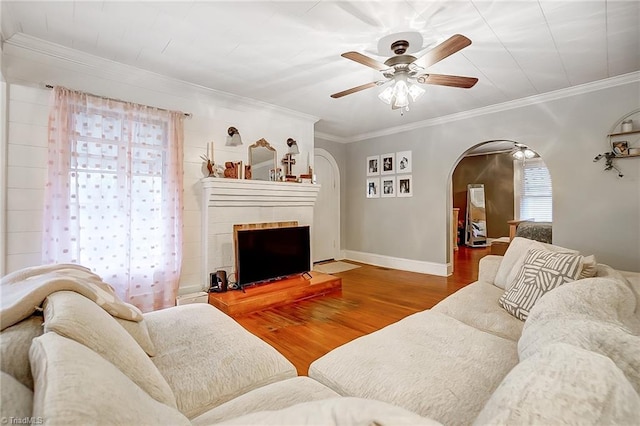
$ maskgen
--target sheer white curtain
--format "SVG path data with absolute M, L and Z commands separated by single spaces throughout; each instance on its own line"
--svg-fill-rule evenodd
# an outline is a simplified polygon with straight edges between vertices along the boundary
M 181 271 L 182 245 L 183 114 L 104 98 L 57 87 L 53 90 L 49 123 L 48 160 L 48 177 L 45 194 L 43 246 L 43 261 L 47 263 L 78 263 L 90 268 L 115 288 L 120 297 L 146 311 L 174 306 Z

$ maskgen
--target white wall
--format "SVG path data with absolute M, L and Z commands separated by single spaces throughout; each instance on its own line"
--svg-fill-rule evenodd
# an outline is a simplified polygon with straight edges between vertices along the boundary
M 7 273 L 22 267 L 40 264 L 40 243 L 46 160 L 46 149 L 49 90 L 42 88 L 44 84 L 60 85 L 100 95 L 163 108 L 190 112 L 193 116 L 185 121 L 184 172 L 184 233 L 183 264 L 180 290 L 182 294 L 200 290 L 201 246 L 201 194 L 200 179 L 204 176 L 200 155 L 205 154 L 207 142 L 215 142 L 215 163 L 236 160 L 247 161 L 248 146 L 263 137 L 276 148 L 280 159 L 286 151 L 286 139 L 291 137 L 297 140 L 301 154 L 294 171 L 297 175 L 307 168 L 307 152 L 313 152 L 313 126 L 315 118 L 269 105 L 231 96 L 112 62 L 89 56 L 71 50 L 45 44 L 43 49 L 30 49 L 6 43 L 3 60 L 8 64 L 6 77 L 9 84 L 9 146 L 8 165 L 9 177 L 6 189 L 8 200 L 6 211 L 8 222 L 7 255 Z M 235 147 L 225 147 L 226 128 L 233 126 L 239 129 L 245 145 Z M 56 54 L 40 53 L 44 50 Z
M 604 171 L 604 162 L 594 163 L 593 158 L 598 154 L 610 150 L 606 136 L 619 119 L 640 106 L 640 81 L 636 80 L 618 86 L 583 92 L 567 97 L 560 97 L 536 104 L 351 143 L 347 145 L 347 252 L 366 253 L 373 257 L 380 255 L 390 259 L 409 259 L 428 266 L 446 265 L 449 256 L 448 227 L 451 203 L 451 175 L 460 157 L 467 149 L 485 141 L 506 139 L 524 143 L 539 153 L 549 168 L 553 184 L 553 243 L 580 250 L 586 254 L 595 254 L 599 261 L 624 270 L 640 271 L 640 158 L 619 159 L 617 163 L 626 176 L 618 178 L 616 173 Z M 412 149 L 414 197 L 410 198 L 365 199 L 365 162 L 367 156 Z

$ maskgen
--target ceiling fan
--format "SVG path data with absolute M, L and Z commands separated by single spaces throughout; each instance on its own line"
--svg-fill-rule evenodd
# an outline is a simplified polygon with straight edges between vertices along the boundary
M 391 45 L 391 50 L 395 54 L 383 63 L 355 51 L 343 53 L 341 56 L 381 72 L 386 79 L 372 82 L 351 88 L 331 95 L 335 99 L 370 88 L 383 85 L 391 81 L 395 81 L 394 85 L 384 90 L 379 96 L 384 102 L 391 105 L 393 109 L 408 110 L 409 96 L 414 102 L 424 91 L 421 87 L 410 83 L 430 84 L 464 88 L 472 88 L 477 82 L 478 78 L 427 73 L 425 69 L 468 46 L 471 44 L 471 40 L 461 34 L 456 34 L 435 47 L 419 58 L 406 53 L 410 43 L 406 40 L 396 40 Z

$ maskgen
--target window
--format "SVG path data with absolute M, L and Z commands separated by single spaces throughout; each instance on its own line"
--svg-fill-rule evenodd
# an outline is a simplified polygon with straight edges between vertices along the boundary
M 120 297 L 144 310 L 157 309 L 175 304 L 181 264 L 182 190 L 182 114 L 159 110 L 149 107 L 105 99 L 56 87 L 56 104 L 52 110 L 49 127 L 49 179 L 47 187 L 43 257 L 46 262 L 68 262 L 81 264 L 90 268 L 115 288 Z
M 522 161 L 518 160 L 514 160 L 514 185 L 516 217 L 520 220 L 532 219 L 537 222 L 552 222 L 552 184 L 550 175 L 548 170 L 542 159 L 536 158 Z

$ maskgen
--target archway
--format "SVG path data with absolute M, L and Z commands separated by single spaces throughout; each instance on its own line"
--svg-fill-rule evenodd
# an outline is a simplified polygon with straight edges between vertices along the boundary
M 510 221 L 527 219 L 552 222 L 551 180 L 547 167 L 534 149 L 512 140 L 492 140 L 476 144 L 461 154 L 452 168 L 449 178 L 450 210 L 459 209 L 458 220 L 454 223 L 455 214 L 451 215 L 448 230 L 450 247 L 448 251 L 452 273 L 455 263 L 455 257 L 466 254 L 474 248 L 465 245 L 469 231 L 483 228 L 473 227 L 468 217 L 467 204 L 467 185 L 472 184 L 482 184 L 484 188 L 484 200 L 483 207 L 486 220 L 484 229 L 487 246 L 497 239 L 508 242 L 510 231 Z M 458 247 L 463 247 L 463 253 L 459 252 Z

